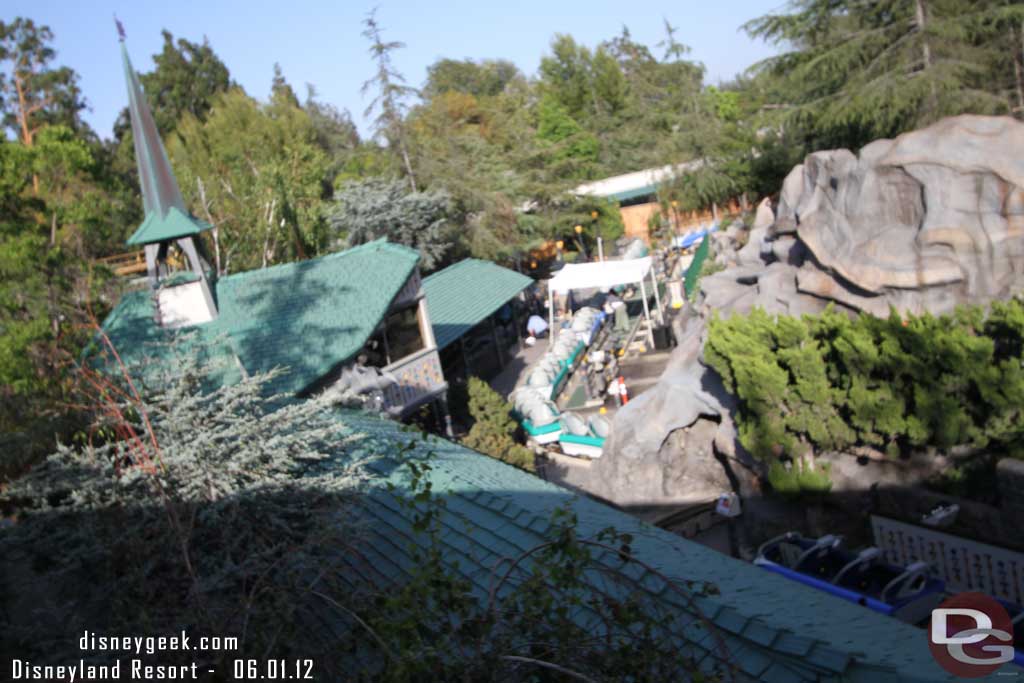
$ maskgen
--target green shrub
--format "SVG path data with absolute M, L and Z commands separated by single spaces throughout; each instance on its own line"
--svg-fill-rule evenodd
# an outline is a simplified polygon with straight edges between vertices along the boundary
M 711 320 L 704 359 L 722 376 L 728 389 L 739 399 L 738 425 L 742 444 L 756 456 L 765 460 L 782 455 L 798 456 L 802 443 L 824 450 L 842 450 L 861 445 L 875 447 L 894 457 L 909 450 L 932 446 L 943 451 L 955 446 L 996 449 L 1012 454 L 1024 452 L 1024 304 L 1016 300 L 994 303 L 988 311 L 978 307 L 958 309 L 954 315 L 901 318 L 894 310 L 887 319 L 863 314 L 853 319 L 831 307 L 818 316 L 774 317 L 757 308 L 748 315 Z
M 510 415 L 512 406 L 485 382 L 475 377 L 471 377 L 468 382 L 469 402 L 469 411 L 475 422 L 463 442 L 468 447 L 528 471 L 534 471 L 534 455 L 532 451 L 514 440 L 513 435 L 518 427 Z
M 804 458 L 798 458 L 788 466 L 779 459 L 771 463 L 768 473 L 768 479 L 774 491 L 785 497 L 796 498 L 808 495 L 822 495 L 831 490 L 832 484 L 829 474 L 830 468 L 828 464 L 820 464 L 809 462 Z

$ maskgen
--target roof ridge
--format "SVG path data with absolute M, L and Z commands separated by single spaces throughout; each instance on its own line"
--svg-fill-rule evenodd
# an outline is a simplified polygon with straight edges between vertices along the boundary
M 355 255 L 366 251 L 377 250 L 383 247 L 397 254 L 419 257 L 418 252 L 402 245 L 388 242 L 386 238 L 375 240 L 341 250 L 301 260 L 285 262 L 233 273 L 220 277 L 218 281 L 233 281 L 255 276 L 259 274 L 275 272 L 279 273 L 302 267 L 311 267 L 318 263 L 336 260 L 351 255 Z

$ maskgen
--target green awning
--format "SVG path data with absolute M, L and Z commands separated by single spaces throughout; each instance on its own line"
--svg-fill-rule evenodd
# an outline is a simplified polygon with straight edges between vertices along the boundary
M 534 282 L 531 278 L 488 261 L 473 259 L 465 259 L 425 278 L 423 283 L 429 313 L 438 349 L 443 349 L 457 340 L 478 324 L 482 322 Z

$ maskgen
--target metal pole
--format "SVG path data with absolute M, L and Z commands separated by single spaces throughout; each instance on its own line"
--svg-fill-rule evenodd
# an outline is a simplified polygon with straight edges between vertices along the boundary
M 549 319 L 549 348 L 552 341 L 554 340 L 556 331 L 554 325 L 554 312 L 553 293 L 549 280 L 548 287 L 548 297 Z
M 599 261 L 604 263 L 603 242 L 602 237 L 597 237 L 597 244 L 599 256 Z
M 653 351 L 654 344 L 653 331 L 651 323 L 648 303 L 645 285 L 643 276 L 640 281 L 643 306 L 647 326 L 648 336 L 651 348 Z
M 656 303 L 656 307 L 658 312 L 659 323 L 664 325 L 664 315 L 661 304 L 659 291 L 658 290 L 658 285 L 655 274 L 655 270 L 652 264 L 651 272 L 652 282 L 654 289 Z

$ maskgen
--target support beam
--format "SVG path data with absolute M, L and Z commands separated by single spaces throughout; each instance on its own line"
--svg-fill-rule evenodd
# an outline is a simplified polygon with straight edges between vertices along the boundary
M 652 327 L 648 302 L 644 278 L 641 278 L 640 282 L 641 290 L 641 294 L 645 318 L 647 325 L 647 334 L 651 349 L 655 348 L 654 347 L 653 328 Z
M 464 364 L 464 374 L 467 381 L 471 375 L 471 369 L 467 353 L 463 336 L 459 338 L 459 342 L 463 360 Z
M 217 318 L 218 312 L 202 261 L 194 241 L 191 237 L 188 237 L 177 240 L 177 244 L 185 255 L 193 273 L 198 276 L 205 303 L 208 309 L 211 318 Z
M 517 343 L 517 348 L 520 352 L 523 349 L 522 334 L 523 329 L 520 323 L 520 319 L 518 315 L 517 308 L 513 300 L 510 304 L 512 311 L 513 322 L 515 326 L 516 332 L 515 334 Z
M 555 339 L 556 332 L 554 324 L 554 309 L 553 294 L 549 280 L 548 289 L 548 299 L 549 321 L 549 346 Z
M 654 290 L 656 306 L 659 324 L 664 325 L 664 314 L 661 303 L 657 280 L 656 281 L 655 269 L 652 264 L 651 273 L 652 283 Z
M 505 364 L 504 353 L 495 321 L 495 317 L 493 313 L 489 318 L 490 327 L 495 346 L 500 368 L 504 370 Z
M 447 391 L 442 396 L 441 401 L 442 409 L 444 414 L 445 432 L 448 438 L 450 439 L 454 438 L 454 434 L 451 415 L 449 410 L 447 398 Z

